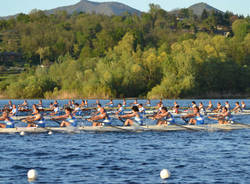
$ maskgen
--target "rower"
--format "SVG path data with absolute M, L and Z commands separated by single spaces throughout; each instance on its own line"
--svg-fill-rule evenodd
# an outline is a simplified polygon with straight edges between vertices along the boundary
M 241 101 L 241 109 L 244 110 L 246 109 L 246 105 L 244 101 Z
M 152 119 L 157 120 L 158 120 L 157 123 L 157 125 L 169 125 L 171 123 L 175 123 L 175 120 L 173 116 L 169 111 L 168 113 L 168 109 L 166 107 L 162 107 L 161 109 L 161 113 L 154 116 Z
M 85 100 L 82 99 L 81 102 L 80 107 L 83 108 L 85 107 Z
M 69 102 L 67 104 L 66 103 L 64 107 L 70 107 L 72 110 L 72 103 L 71 99 L 67 101 Z
M 56 116 L 51 119 L 52 120 L 63 120 L 61 124 L 60 123 L 60 127 L 67 127 L 71 126 L 73 127 L 77 127 L 77 123 L 76 120 L 72 114 L 72 111 L 70 107 L 66 107 L 65 110 L 65 115 Z
M 124 118 L 129 118 L 125 121 L 124 126 L 130 126 L 128 125 L 133 126 L 131 125 L 136 124 L 143 125 L 143 118 L 139 112 L 138 106 L 133 106 L 132 109 L 132 113 L 124 115 L 118 117 L 119 119 Z
M 82 115 L 82 111 L 79 104 L 77 103 L 75 103 L 74 108 L 75 106 L 73 113 L 72 111 L 73 115 L 80 116 Z
M 207 110 L 208 110 L 212 111 L 213 109 L 213 105 L 211 100 L 209 100 L 209 103 L 206 109 Z
M 39 109 L 37 108 L 35 108 L 33 112 L 34 116 L 28 117 L 24 120 L 23 121 L 28 123 L 28 126 L 26 127 L 36 127 L 45 128 L 45 122 L 42 114 L 41 114 Z M 34 107 L 36 107 L 35 105 Z
M 193 108 L 193 113 L 182 116 L 181 117 L 184 121 L 186 118 L 190 118 L 189 122 L 188 122 L 189 124 L 198 125 L 204 124 L 204 117 L 200 114 L 199 109 L 197 106 Z
M 192 101 L 192 108 L 193 110 L 196 106 L 197 108 L 196 102 L 194 101 Z
M 216 116 L 219 124 L 228 124 L 233 122 L 233 118 L 230 112 L 227 108 L 228 107 L 223 107 L 222 110 L 221 114 L 220 114 Z
M 100 112 L 102 108 L 101 104 L 97 104 L 97 108 L 95 114 L 96 115 L 100 114 Z
M 120 103 L 118 104 L 118 108 L 117 112 L 114 113 L 117 115 L 123 115 L 124 114 L 124 110 L 122 104 Z
M 139 105 L 137 99 L 135 99 L 134 102 L 133 102 L 129 105 L 134 106 L 138 106 Z
M 218 113 L 222 111 L 222 106 L 220 102 L 218 102 L 217 105 L 216 109 L 215 109 L 212 111 Z
M 41 101 L 40 99 L 38 105 L 37 103 L 37 108 L 41 110 L 43 109 L 42 99 Z
M 145 109 L 142 104 L 139 104 L 138 107 L 139 111 L 141 114 L 145 114 Z
M 60 112 L 58 105 L 56 104 L 54 105 L 53 106 L 53 111 L 50 115 L 54 116 L 55 115 L 59 114 L 59 110 Z
M 151 101 L 148 99 L 145 105 L 147 107 L 151 107 Z
M 107 113 L 103 107 L 102 108 L 100 104 L 98 104 L 99 107 L 98 114 L 95 115 L 88 119 L 87 120 L 92 122 L 92 125 L 93 127 L 98 126 L 109 125 L 110 123 L 110 119 Z
M 20 105 L 19 106 L 19 110 L 27 110 L 28 108 L 28 104 L 27 100 L 23 100 L 25 101 Z
M 161 113 L 161 109 L 163 106 L 164 105 L 160 102 L 158 103 L 157 104 L 157 114 L 160 114 Z
M 232 112 L 237 113 L 243 112 L 242 111 L 241 107 L 238 101 L 237 103 L 236 101 L 235 106 L 232 111 Z
M 75 107 L 75 100 L 71 100 L 71 108 L 74 109 Z
M 110 101 L 105 105 L 110 107 L 112 107 L 110 108 L 114 107 L 113 100 L 111 98 Z
M 230 109 L 230 105 L 228 101 L 225 102 L 225 106 L 229 111 Z
M 32 114 L 36 114 L 36 110 L 38 109 L 36 105 L 37 104 L 33 104 L 32 107 Z
M 202 102 L 200 102 L 199 105 L 199 112 L 204 115 L 206 115 L 206 111 Z
M 10 116 L 16 116 L 18 111 L 18 110 L 15 104 L 13 104 L 12 111 L 11 109 Z
M 96 106 L 101 103 L 100 102 L 97 98 L 96 103 L 92 104 L 92 106 Z
M 127 103 L 126 104 L 126 99 L 124 97 L 123 100 L 122 106 L 125 107 L 126 107 Z
M 180 107 L 176 101 L 174 101 L 174 105 L 173 110 L 174 113 L 179 114 L 180 112 L 179 111 L 179 107 Z
M 7 111 L 4 111 L 1 117 L 0 116 L 0 121 L 4 121 L 4 123 L 0 123 L 0 128 L 15 128 L 15 124 L 13 120 L 9 117 L 9 115 Z
M 58 102 L 56 101 L 58 100 L 54 100 L 53 106 L 57 106 L 55 105 L 59 106 Z
M 11 110 L 12 110 L 13 105 L 11 100 L 9 100 L 8 103 L 8 109 Z
M 85 107 L 88 107 L 88 100 L 85 100 Z
M 54 108 L 54 107 L 53 103 L 51 102 L 49 106 L 49 108 L 52 112 Z

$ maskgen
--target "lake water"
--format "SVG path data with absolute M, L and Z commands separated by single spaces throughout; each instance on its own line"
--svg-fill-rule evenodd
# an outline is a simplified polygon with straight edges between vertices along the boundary
M 51 135 L 45 134 L 27 134 L 23 137 L 18 134 L 0 134 L 0 183 L 28 183 L 26 174 L 29 169 L 36 169 L 39 175 L 38 179 L 30 183 L 110 183 L 209 183 L 243 183 L 250 184 L 250 129 L 243 130 L 212 132 L 201 131 L 201 132 L 182 131 L 178 132 L 152 132 L 130 133 L 126 132 L 116 133 L 91 133 L 83 132 L 75 134 L 67 134 L 55 133 Z M 164 181 L 160 178 L 159 173 L 164 168 L 168 169 L 171 173 L 171 177 Z M 236 117 L 238 122 L 250 124 L 250 115 Z M 179 104 L 185 106 L 189 105 L 192 100 L 178 100 Z M 163 101 L 168 106 L 172 105 L 173 101 Z M 231 105 L 242 100 L 230 100 Z M 250 100 L 244 100 L 249 108 L 250 106 Z M 0 104 L 4 105 L 7 101 L 1 100 Z M 39 101 L 29 101 L 30 103 L 36 103 Z M 60 101 L 61 105 L 68 101 Z M 206 105 L 208 100 L 202 100 Z M 21 101 L 12 101 L 15 103 L 21 103 Z M 213 100 L 214 105 L 218 100 Z M 44 101 L 47 105 L 50 101 Z M 108 101 L 100 101 L 105 104 Z M 158 101 L 152 101 L 155 105 Z M 219 100 L 223 102 L 226 100 Z

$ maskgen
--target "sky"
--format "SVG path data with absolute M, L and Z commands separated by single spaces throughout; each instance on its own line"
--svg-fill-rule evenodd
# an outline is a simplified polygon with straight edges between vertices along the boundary
M 164 9 L 168 11 L 178 8 L 186 8 L 196 3 L 204 2 L 220 10 L 225 11 L 230 11 L 236 14 L 245 15 L 245 16 L 250 15 L 250 0 L 116 0 L 115 1 L 123 3 L 141 11 L 147 12 L 149 9 L 149 4 L 152 3 L 160 5 Z M 24 13 L 28 14 L 32 9 L 38 9 L 43 10 L 50 9 L 62 6 L 73 5 L 81 0 L 0 0 L 0 16 L 4 16 L 13 15 L 19 13 Z M 101 2 L 114 1 L 114 0 L 91 0 L 97 2 Z

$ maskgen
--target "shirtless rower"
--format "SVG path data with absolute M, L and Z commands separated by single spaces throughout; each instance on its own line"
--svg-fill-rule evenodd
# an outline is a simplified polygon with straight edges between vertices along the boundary
M 27 127 L 38 127 L 45 128 L 45 122 L 42 114 L 41 114 L 39 109 L 37 108 L 35 108 L 33 112 L 34 115 L 32 116 L 30 116 L 23 120 L 21 121 L 28 123 Z
M 63 115 L 53 117 L 51 120 L 63 120 L 60 125 L 60 127 L 67 127 L 71 126 L 73 127 L 77 127 L 77 123 L 76 120 L 72 114 L 72 111 L 70 107 L 66 107 L 65 110 L 65 114 Z
M 162 107 L 161 109 L 161 113 L 160 113 L 156 115 L 151 119 L 155 120 L 159 120 L 157 121 L 157 125 L 167 125 L 171 123 L 175 123 L 175 120 L 173 116 L 169 111 L 168 113 L 168 109 L 166 107 Z
M 0 123 L 0 128 L 14 128 L 15 127 L 15 123 L 14 122 L 9 116 L 8 112 L 6 111 L 5 110 L 0 118 L 0 121 L 3 121 L 3 123 Z
M 193 109 L 193 113 L 182 116 L 181 117 L 186 123 L 185 119 L 188 118 L 190 118 L 188 123 L 194 125 L 199 125 L 204 124 L 204 117 L 200 114 L 199 109 L 196 105 Z
M 100 104 L 98 104 L 99 108 L 97 112 L 99 113 L 95 115 L 88 119 L 87 120 L 93 123 L 92 124 L 93 127 L 98 126 L 103 126 L 105 124 L 110 124 L 110 119 L 107 113 L 103 107 L 102 108 Z
M 133 106 L 132 109 L 132 113 L 124 115 L 122 115 L 118 117 L 119 119 L 123 118 L 127 118 L 128 119 L 124 122 L 124 126 L 129 126 L 129 125 L 131 126 L 135 124 L 143 125 L 143 118 L 139 112 L 138 106 Z

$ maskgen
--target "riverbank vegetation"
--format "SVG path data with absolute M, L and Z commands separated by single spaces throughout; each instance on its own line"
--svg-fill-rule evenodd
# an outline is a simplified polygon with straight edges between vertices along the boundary
M 21 53 L 25 61 L 23 66 L 26 70 L 18 75 L 4 79 L 0 83 L 0 91 L 9 98 L 105 98 L 136 97 L 158 98 L 213 97 L 225 97 L 229 94 L 233 96 L 238 94 L 248 96 L 250 92 L 250 18 L 234 15 L 228 12 L 224 14 L 214 12 L 210 14 L 206 12 L 200 17 L 195 16 L 189 11 L 183 8 L 178 15 L 171 14 L 152 4 L 149 13 L 144 13 L 139 17 L 135 15 L 113 16 L 106 16 L 91 14 L 82 14 L 68 15 L 64 12 L 59 12 L 54 15 L 46 15 L 41 11 L 32 12 L 28 15 L 23 14 L 8 20 L 0 20 L 0 52 L 12 52 Z M 7 66 L 16 64 L 3 62 L 1 65 Z

